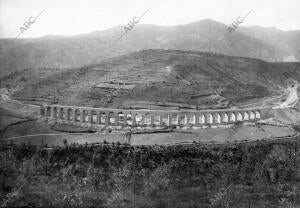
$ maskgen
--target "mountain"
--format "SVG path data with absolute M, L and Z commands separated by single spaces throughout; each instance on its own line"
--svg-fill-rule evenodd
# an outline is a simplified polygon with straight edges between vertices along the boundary
M 250 37 L 252 37 L 263 41 L 275 46 L 283 51 L 287 55 L 283 58 L 284 60 L 285 61 L 299 61 L 300 59 L 300 32 L 299 30 L 289 31 L 284 31 L 277 29 L 273 27 L 270 28 L 258 26 L 255 26 L 251 27 L 242 27 L 238 29 L 239 31 L 240 32 Z
M 98 62 L 107 58 L 116 56 L 144 49 L 168 49 L 185 50 L 206 51 L 234 56 L 239 56 L 257 58 L 269 61 L 282 61 L 291 54 L 287 52 L 283 48 L 261 39 L 241 33 L 237 30 L 229 34 L 225 25 L 211 20 L 204 20 L 184 25 L 170 26 L 169 27 L 143 24 L 137 25 L 122 38 L 121 40 L 117 41 L 123 31 L 123 26 L 117 26 L 106 30 L 73 36 L 52 36 L 50 35 L 39 38 L 23 39 L 18 39 L 14 41 L 11 39 L 0 39 L 0 57 L 1 77 L 10 73 L 16 71 L 26 68 L 54 68 L 77 67 Z
M 293 78 L 300 82 L 300 63 L 272 63 L 250 58 L 235 57 L 204 52 L 156 49 L 151 49 L 131 53 L 107 59 L 99 63 L 80 68 L 60 69 L 29 69 L 20 71 L 0 79 L 1 87 L 17 88 L 13 95 L 17 99 L 33 102 L 59 103 L 69 105 L 120 108 L 144 108 L 161 109 L 167 107 L 175 108 L 179 107 L 203 109 L 212 108 L 230 108 L 250 101 L 257 102 L 262 98 L 281 94 L 288 78 Z M 17 86 L 9 86 L 13 83 Z

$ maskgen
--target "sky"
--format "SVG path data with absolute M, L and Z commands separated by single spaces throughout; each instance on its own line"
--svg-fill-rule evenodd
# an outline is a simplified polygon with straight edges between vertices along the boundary
M 108 29 L 117 25 L 126 24 L 135 16 L 139 16 L 148 9 L 150 10 L 144 15 L 139 24 L 151 24 L 165 26 L 169 26 L 189 23 L 206 19 L 211 19 L 228 25 L 235 21 L 238 16 L 245 16 L 252 8 L 253 10 L 240 26 L 252 26 L 257 25 L 265 27 L 275 27 L 282 30 L 300 30 L 300 0 L 195 0 L 29 0 L 0 0 L 0 38 L 15 38 L 20 34 L 20 38 L 38 37 L 51 34 L 54 35 L 73 35 Z M 35 18 L 40 13 L 42 14 L 26 29 L 23 24 Z M 23 26 L 23 33 L 20 33 L 22 29 Z

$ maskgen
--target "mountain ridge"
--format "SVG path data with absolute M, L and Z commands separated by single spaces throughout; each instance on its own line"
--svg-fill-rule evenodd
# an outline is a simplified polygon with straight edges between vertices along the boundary
M 298 61 L 298 50 L 293 48 L 294 43 L 300 42 L 294 34 L 291 41 L 286 41 L 289 46 L 286 51 L 281 45 L 273 45 L 277 41 L 270 42 L 250 34 L 241 27 L 229 35 L 226 25 L 209 19 L 188 23 L 186 24 L 171 26 L 160 26 L 148 24 L 139 24 L 125 35 L 121 40 L 117 41 L 123 31 L 122 25 L 120 25 L 104 30 L 72 36 L 65 36 L 49 35 L 38 38 L 24 39 L 19 39 L 12 43 L 6 39 L 0 39 L 0 57 L 1 77 L 15 71 L 21 70 L 25 68 L 50 68 L 79 67 L 85 65 L 99 62 L 104 59 L 144 49 L 160 49 L 191 50 L 218 53 L 233 56 L 239 56 L 262 59 L 268 61 L 279 61 L 290 60 L 286 57 L 291 57 Z M 217 41 L 225 35 L 224 41 Z M 298 31 L 292 33 L 297 34 Z

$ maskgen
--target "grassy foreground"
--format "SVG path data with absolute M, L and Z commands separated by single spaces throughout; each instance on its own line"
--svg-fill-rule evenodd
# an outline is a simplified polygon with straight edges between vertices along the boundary
M 261 141 L 250 143 L 214 146 L 191 146 L 134 146 L 116 144 L 112 145 L 89 146 L 85 145 L 66 145 L 62 147 L 46 148 L 25 144 L 19 145 L 9 144 L 2 144 L 0 148 L 0 206 L 5 207 L 19 206 L 34 207 L 151 207 L 168 207 L 172 208 L 205 207 L 300 207 L 300 145 L 299 138 L 277 142 L 271 142 Z

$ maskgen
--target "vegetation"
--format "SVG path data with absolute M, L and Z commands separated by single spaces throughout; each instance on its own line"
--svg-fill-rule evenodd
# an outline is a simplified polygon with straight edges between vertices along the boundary
M 156 207 L 268 207 L 298 207 L 300 203 L 300 161 L 299 140 L 286 140 L 279 143 L 275 142 L 258 141 L 253 143 L 222 145 L 158 146 L 133 146 L 117 144 L 107 145 L 68 145 L 66 141 L 64 147 L 38 147 L 28 144 L 16 145 L 12 144 L 0 145 L 0 205 L 4 207 L 18 206 L 35 207 Z

